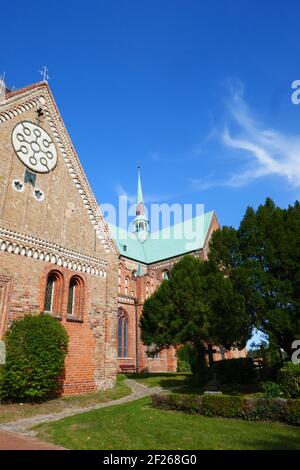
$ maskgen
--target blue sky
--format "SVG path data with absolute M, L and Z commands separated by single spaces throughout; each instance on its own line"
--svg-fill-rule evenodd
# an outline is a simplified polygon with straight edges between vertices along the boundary
M 233 0 L 118 0 L 74 2 L 69 1 L 27 2 L 16 0 L 1 6 L 1 28 L 0 73 L 5 71 L 8 84 L 19 88 L 40 80 L 39 70 L 45 63 L 50 71 L 50 85 L 70 135 L 99 202 L 116 204 L 120 193 L 127 192 L 130 197 L 136 192 L 136 164 L 141 163 L 144 194 L 148 202 L 204 203 L 207 210 L 215 209 L 221 224 L 237 226 L 248 204 L 255 206 L 270 195 L 279 206 L 286 206 L 300 197 L 300 107 L 291 103 L 291 82 L 300 78 L 299 58 L 300 54 L 300 3 L 296 0 L 283 1 Z

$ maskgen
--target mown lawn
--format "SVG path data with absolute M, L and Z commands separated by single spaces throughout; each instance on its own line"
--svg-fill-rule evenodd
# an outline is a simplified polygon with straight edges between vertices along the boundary
M 151 388 L 158 386 L 166 390 L 170 390 L 174 393 L 195 394 L 203 394 L 203 386 L 199 385 L 191 373 L 150 373 L 148 374 L 128 374 L 127 377 L 131 378 L 144 385 Z M 240 395 L 257 393 L 261 390 L 258 384 L 245 385 L 237 384 L 219 386 L 219 388 L 223 393 Z
M 0 423 L 4 423 L 41 414 L 49 414 L 56 413 L 77 407 L 85 407 L 100 403 L 106 402 L 117 399 L 130 394 L 131 390 L 124 382 L 126 376 L 119 375 L 117 378 L 117 383 L 115 387 L 106 391 L 102 391 L 74 396 L 63 397 L 36 404 L 24 403 L 4 403 L 0 404 Z
M 158 386 L 166 389 L 174 387 L 185 387 L 190 386 L 193 379 L 192 375 L 187 373 L 151 373 L 147 374 L 128 374 L 127 377 L 131 378 L 144 385 L 152 388 Z
M 211 418 L 171 411 L 155 409 L 151 407 L 149 398 L 144 398 L 136 401 L 74 416 L 55 422 L 34 427 L 38 431 L 38 435 L 42 440 L 50 441 L 70 449 L 120 450 L 154 449 L 186 450 L 195 449 L 235 450 L 246 449 L 300 449 L 300 428 L 290 426 L 278 423 L 264 423 L 246 422 L 229 419 Z

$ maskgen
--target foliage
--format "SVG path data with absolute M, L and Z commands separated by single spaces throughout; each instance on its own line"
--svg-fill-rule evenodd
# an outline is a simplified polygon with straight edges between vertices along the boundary
M 2 371 L 1 378 L 1 398 L 17 400 L 40 400 L 58 394 L 64 370 L 64 362 L 67 351 L 68 337 L 64 328 L 58 321 L 47 314 L 32 314 L 15 321 L 7 332 L 5 337 L 6 349 L 6 363 Z
M 235 418 L 252 421 L 279 421 L 300 426 L 300 400 L 286 400 L 279 398 L 272 398 L 259 397 L 219 395 L 205 394 L 201 396 L 197 395 L 191 395 L 171 394 L 167 395 L 159 394 L 155 394 L 151 396 L 153 406 L 157 408 L 168 409 L 198 414 L 211 417 L 216 416 L 226 418 Z
M 239 294 L 235 292 L 230 279 L 224 276 L 222 272 L 209 270 L 209 264 L 192 256 L 185 256 L 172 268 L 170 280 L 164 281 L 151 297 L 144 304 L 143 313 L 140 323 L 143 342 L 148 345 L 155 343 L 160 350 L 170 346 L 186 345 L 193 351 L 194 361 L 191 365 L 192 371 L 197 369 L 202 372 L 204 353 L 204 342 L 221 344 L 228 348 L 232 346 L 244 347 L 251 331 L 245 312 L 244 298 Z
M 292 344 L 294 340 L 300 337 L 300 206 L 299 201 L 285 209 L 277 208 L 271 199 L 267 199 L 264 205 L 260 205 L 256 211 L 250 207 L 246 210 L 245 215 L 238 229 L 224 227 L 214 233 L 210 244 L 209 261 L 212 270 L 221 270 L 231 281 L 234 293 L 239 293 L 244 300 L 246 313 L 252 326 L 266 334 L 277 345 L 277 350 L 283 349 L 290 358 L 292 351 Z
M 278 383 L 271 381 L 266 381 L 261 384 L 263 392 L 265 397 L 270 398 L 282 397 L 283 396 L 283 392 L 281 387 Z
M 288 362 L 278 371 L 278 383 L 285 397 L 296 398 L 300 398 L 300 364 L 293 364 L 292 362 Z
M 218 379 L 225 383 L 230 383 L 249 384 L 253 382 L 256 378 L 253 360 L 250 358 L 238 358 L 236 359 L 230 359 L 226 360 L 216 361 L 213 366 L 214 370 L 217 374 Z
M 248 351 L 248 357 L 255 359 L 260 357 L 263 361 L 264 365 L 271 367 L 277 367 L 282 365 L 282 360 L 287 359 L 287 354 L 283 351 L 279 351 L 279 347 L 273 337 L 270 334 L 269 337 L 268 342 L 263 340 L 260 344 L 252 343 Z
M 176 352 L 177 360 L 177 372 L 191 372 L 190 357 L 187 347 L 188 346 L 183 346 L 179 348 L 178 348 Z

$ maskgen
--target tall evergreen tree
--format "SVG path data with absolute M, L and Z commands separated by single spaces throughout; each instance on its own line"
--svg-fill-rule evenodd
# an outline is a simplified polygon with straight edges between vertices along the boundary
M 234 290 L 231 279 L 225 276 L 222 272 L 209 270 L 207 263 L 191 256 L 185 256 L 172 268 L 170 280 L 164 281 L 156 292 L 145 302 L 141 322 L 142 339 L 145 344 L 155 343 L 159 350 L 170 346 L 187 345 L 193 346 L 199 357 L 199 362 L 203 353 L 203 342 L 223 344 L 227 348 L 234 346 L 243 348 L 250 335 L 251 329 L 246 313 L 244 299 L 242 295 Z
M 295 339 L 300 337 L 300 206 L 298 202 L 286 209 L 277 208 L 271 199 L 267 199 L 264 205 L 260 205 L 256 211 L 252 208 L 248 208 L 238 230 L 226 227 L 214 233 L 210 246 L 209 262 L 211 270 L 221 270 L 231 280 L 234 290 L 242 295 L 245 301 L 245 308 L 252 325 L 272 337 L 283 350 L 290 356 L 292 352 L 292 344 Z

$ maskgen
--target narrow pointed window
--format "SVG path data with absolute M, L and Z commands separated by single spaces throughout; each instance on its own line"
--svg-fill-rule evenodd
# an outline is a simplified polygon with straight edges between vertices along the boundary
M 48 277 L 47 281 L 45 297 L 44 310 L 48 312 L 52 312 L 53 310 L 54 298 L 56 287 L 56 282 L 57 282 L 56 278 L 54 274 L 50 274 Z
M 62 299 L 61 298 L 63 290 L 63 278 L 62 274 L 58 271 L 51 271 L 48 275 L 46 284 L 45 288 L 44 301 L 44 311 L 60 316 L 62 315 L 61 308 L 61 303 Z
M 83 295 L 83 283 L 82 279 L 77 276 L 71 278 L 69 285 L 68 298 L 67 310 L 67 314 L 68 318 L 73 319 L 71 318 L 83 320 L 82 319 Z
M 118 314 L 118 357 L 121 358 L 127 358 L 128 356 L 128 318 L 126 313 L 124 309 L 120 308 L 119 307 Z

